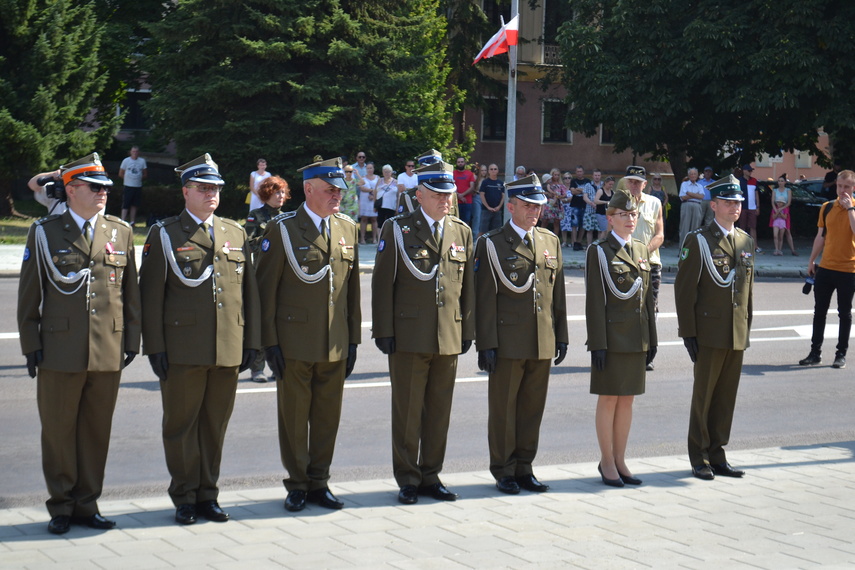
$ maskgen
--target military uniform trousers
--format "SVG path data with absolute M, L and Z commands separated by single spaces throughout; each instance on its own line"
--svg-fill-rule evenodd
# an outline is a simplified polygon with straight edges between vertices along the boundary
M 233 408 L 237 386 L 238 367 L 183 365 L 170 363 L 167 373 L 167 380 L 160 383 L 163 408 L 162 434 L 167 466 L 172 479 L 168 492 L 175 505 L 190 504 L 217 499 L 219 490 L 217 486 L 225 434 Z
M 284 378 L 277 380 L 277 400 L 279 439 L 281 460 L 289 475 L 283 482 L 288 491 L 297 490 L 311 491 L 327 487 L 341 413 L 343 391 L 346 367 L 346 360 L 331 362 L 308 362 L 286 358 Z
M 426 486 L 439 482 L 439 473 L 442 469 L 445 454 L 457 365 L 457 355 L 444 355 L 398 351 L 389 356 L 389 360 L 392 394 L 392 432 L 394 477 L 399 486 L 409 485 Z
M 50 499 L 45 503 L 51 517 L 62 516 L 89 517 L 98 513 L 97 500 L 101 495 L 111 430 L 112 418 L 117 398 L 121 372 L 60 372 L 38 367 L 37 388 L 37 400 L 42 429 L 41 437 L 43 470 Z
M 532 474 L 532 464 L 537 452 L 540 428 L 546 400 L 551 361 L 547 359 L 511 359 L 498 357 L 495 371 L 489 376 L 488 399 L 489 404 L 488 435 L 491 474 L 498 480 L 505 476 L 518 477 Z
M 688 452 L 690 463 L 694 466 L 701 466 L 706 462 L 713 464 L 725 463 L 726 459 L 723 448 L 729 440 L 739 382 L 741 374 L 744 351 L 738 350 L 714 348 L 700 344 L 694 368 L 694 384 L 688 435 Z

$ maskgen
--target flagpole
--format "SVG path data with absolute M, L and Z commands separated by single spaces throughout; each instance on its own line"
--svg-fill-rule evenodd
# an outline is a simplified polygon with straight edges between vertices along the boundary
M 505 175 L 505 182 L 512 182 L 515 169 L 516 116 L 517 74 L 517 57 L 518 45 L 509 45 L 509 69 L 507 103 L 506 130 Z M 511 20 L 517 16 L 519 11 L 519 0 L 512 0 L 511 7 Z M 509 215 L 505 208 L 505 218 Z M 507 191 L 505 197 L 505 203 L 507 203 Z

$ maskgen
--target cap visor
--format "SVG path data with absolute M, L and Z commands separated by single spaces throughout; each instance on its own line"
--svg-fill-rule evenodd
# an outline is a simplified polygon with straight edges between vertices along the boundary
M 213 184 L 218 186 L 222 186 L 226 183 L 221 178 L 214 175 L 202 175 L 198 176 L 194 176 L 189 179 L 189 181 L 197 182 L 205 184 Z
M 524 195 L 518 194 L 513 197 L 529 203 L 542 205 L 548 202 L 546 195 L 542 193 L 535 193 L 537 194 Z
M 98 184 L 106 186 L 113 186 L 113 181 L 105 175 L 85 175 L 76 178 L 73 180 L 79 180 L 88 182 L 94 184 Z
M 436 192 L 443 193 L 450 193 L 456 190 L 456 185 L 452 182 L 426 182 L 421 184 L 431 190 Z
M 646 182 L 646 178 L 640 177 L 642 176 L 633 175 L 632 175 L 625 176 L 626 179 L 637 180 L 642 182 Z
M 321 179 L 342 190 L 347 190 L 347 185 L 344 178 L 321 178 Z

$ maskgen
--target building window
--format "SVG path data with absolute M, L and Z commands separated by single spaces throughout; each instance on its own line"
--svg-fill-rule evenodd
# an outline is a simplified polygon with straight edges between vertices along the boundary
M 505 24 L 511 19 L 511 4 L 508 2 L 502 2 L 495 0 L 483 0 L 483 10 L 492 28 L 498 29 L 502 26 L 500 17 L 504 18 Z M 490 38 L 484 38 L 485 42 Z
M 796 150 L 795 153 L 795 167 L 801 169 L 807 169 L 812 167 L 812 158 L 810 154 L 805 151 L 800 151 Z
M 557 44 L 558 30 L 563 23 L 574 19 L 573 11 L 571 7 L 571 3 L 566 0 L 545 0 L 543 35 L 543 43 L 548 44 Z
M 572 131 L 564 126 L 568 112 L 568 105 L 559 100 L 544 100 L 542 103 L 542 143 L 572 143 Z
M 149 128 L 142 110 L 141 102 L 147 102 L 151 97 L 151 91 L 147 89 L 141 90 L 128 91 L 125 100 L 117 107 L 117 112 L 126 111 L 121 130 L 148 130 Z
M 614 145 L 614 138 L 612 130 L 600 124 L 599 130 L 600 140 L 599 145 Z
M 482 140 L 489 141 L 506 141 L 507 119 L 507 99 L 486 98 L 487 107 L 482 110 Z

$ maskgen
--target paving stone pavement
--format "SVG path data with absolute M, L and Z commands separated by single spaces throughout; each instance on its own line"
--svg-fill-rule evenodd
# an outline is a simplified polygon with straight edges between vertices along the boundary
M 68 534 L 58 537 L 46 533 L 48 515 L 43 508 L 0 509 L 0 568 L 66 568 L 175 568 L 412 569 L 689 568 L 721 567 L 754 569 L 855 568 L 855 442 L 730 452 L 730 463 L 747 471 L 745 479 L 716 478 L 712 483 L 691 477 L 685 456 L 632 459 L 629 464 L 644 483 L 641 487 L 610 488 L 601 484 L 594 463 L 535 467 L 538 479 L 551 485 L 549 493 L 509 496 L 498 493 L 488 471 L 448 474 L 443 481 L 462 496 L 457 502 L 445 503 L 422 497 L 417 505 L 404 506 L 397 503 L 394 479 L 333 483 L 332 490 L 346 504 L 342 511 L 330 511 L 311 504 L 300 514 L 283 510 L 284 488 L 252 489 L 223 493 L 219 502 L 233 517 L 228 523 L 201 522 L 187 527 L 173 523 L 174 510 L 168 497 L 100 502 L 101 512 L 119 523 L 116 530 L 98 531 L 74 525 Z

